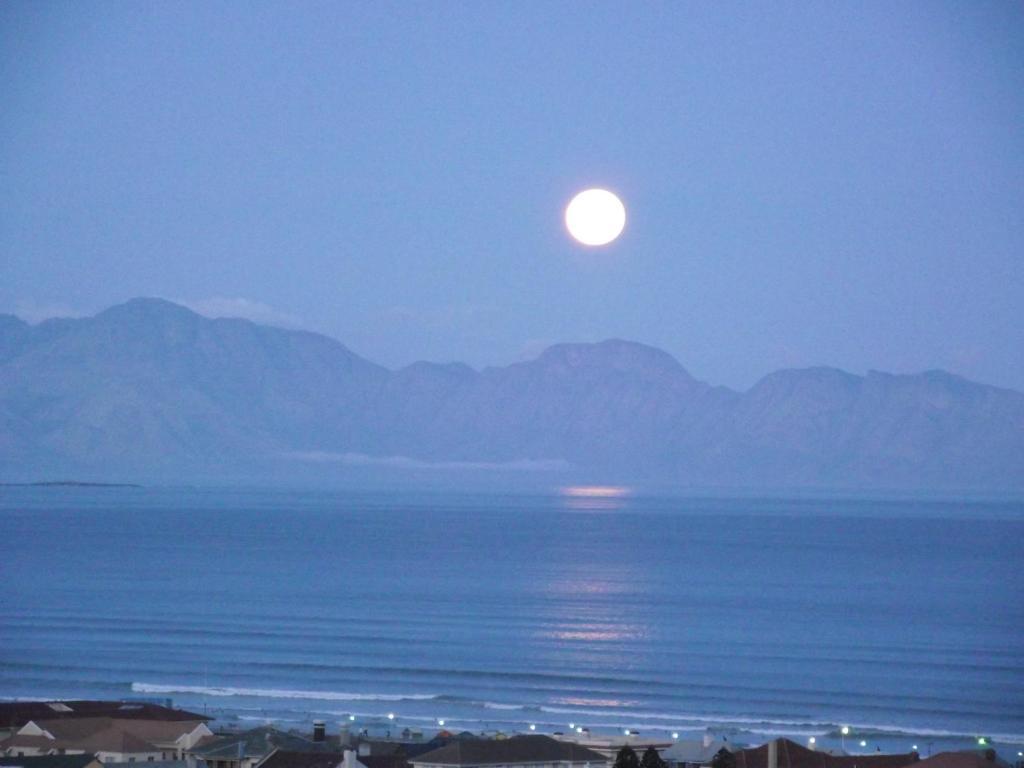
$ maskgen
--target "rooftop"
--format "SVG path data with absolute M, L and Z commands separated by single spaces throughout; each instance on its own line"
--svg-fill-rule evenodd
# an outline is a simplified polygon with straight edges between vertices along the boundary
M 423 764 L 468 766 L 498 764 L 569 762 L 592 762 L 599 766 L 607 764 L 607 758 L 598 752 L 575 743 L 560 741 L 544 735 L 523 735 L 504 739 L 474 739 L 456 740 L 441 748 L 410 758 L 409 762 L 415 765 Z
M 914 768 L 1007 768 L 1009 764 L 997 756 L 994 750 L 989 749 L 985 751 L 942 752 L 920 761 Z
M 97 760 L 93 754 L 72 755 L 54 755 L 23 757 L 12 757 L 0 756 L 0 767 L 5 768 L 84 768 Z
M 165 721 L 209 721 L 211 717 L 147 702 L 80 700 L 67 701 L 0 702 L 0 727 L 19 727 L 31 721 L 104 717 L 123 719 L 131 719 Z
M 812 750 L 788 739 L 777 739 L 777 768 L 904 768 L 919 761 L 917 752 L 893 754 L 833 755 L 823 751 Z M 768 757 L 769 743 L 759 747 L 739 750 L 735 753 L 736 761 L 736 768 L 768 768 Z
M 229 734 L 206 739 L 190 751 L 197 756 L 204 759 L 235 759 L 240 753 L 248 757 L 269 755 L 273 750 L 277 749 L 294 752 L 330 752 L 337 748 L 325 742 L 316 742 L 300 735 L 282 731 L 272 726 L 265 726 L 234 734 Z
M 284 750 L 280 749 L 274 752 L 261 763 L 259 768 L 338 768 L 344 761 L 344 753 L 336 752 L 315 752 Z

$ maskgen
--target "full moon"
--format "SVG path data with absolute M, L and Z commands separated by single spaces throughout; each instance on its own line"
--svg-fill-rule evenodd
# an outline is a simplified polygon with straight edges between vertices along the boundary
M 611 192 L 603 189 L 593 188 L 578 193 L 569 203 L 565 212 L 565 223 L 570 234 L 580 243 L 590 246 L 598 246 L 605 245 L 615 240 L 621 233 L 625 224 L 625 209 L 619 198 Z

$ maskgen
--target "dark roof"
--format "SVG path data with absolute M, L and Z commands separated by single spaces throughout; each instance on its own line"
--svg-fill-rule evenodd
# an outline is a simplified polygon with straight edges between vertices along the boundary
M 450 735 L 446 738 L 439 734 L 428 741 L 405 742 L 401 741 L 365 739 L 360 739 L 360 752 L 365 746 L 369 751 L 369 755 L 376 757 L 403 758 L 410 758 L 439 748 L 447 744 L 451 739 Z M 363 760 L 361 755 L 359 760 L 370 768 L 372 767 Z
M 359 762 L 368 768 L 410 768 L 410 764 L 407 756 L 403 753 L 399 752 L 397 753 L 382 755 L 376 755 L 372 754 L 358 757 Z
M 336 768 L 345 760 L 342 752 L 317 752 L 282 750 L 276 750 L 260 764 L 260 768 Z
M 812 750 L 788 739 L 777 739 L 777 768 L 904 768 L 919 761 L 919 755 L 915 752 L 896 754 L 831 755 L 823 751 Z M 768 768 L 768 745 L 766 744 L 756 748 L 744 749 L 735 752 L 737 768 Z
M 93 754 L 67 754 L 63 755 L 53 755 L 21 757 L 0 756 L 0 766 L 6 767 L 11 766 L 19 766 L 23 768 L 82 768 L 97 760 Z
M 998 757 L 993 749 L 982 751 L 952 752 L 942 752 L 920 761 L 915 768 L 1004 768 L 1010 764 Z
M 475 739 L 457 740 L 445 746 L 410 759 L 412 764 L 474 765 L 556 762 L 592 762 L 599 766 L 609 762 L 604 755 L 575 743 L 559 741 L 545 735 L 524 735 L 503 739 Z
M 74 700 L 76 701 L 0 702 L 0 727 L 21 727 L 30 721 L 39 720 L 70 719 L 86 717 L 107 717 L 123 719 L 135 719 L 173 721 L 208 721 L 213 718 L 195 713 L 146 702 L 116 701 Z
M 115 719 L 108 717 L 82 717 L 78 718 L 34 721 L 38 726 L 46 731 L 47 735 L 35 736 L 16 734 L 0 742 L 0 749 L 9 751 L 30 747 L 41 749 L 45 752 L 65 750 L 89 753 L 104 752 L 161 752 L 162 748 L 155 745 L 175 741 L 200 726 L 201 721 L 171 721 L 128 719 Z
M 229 734 L 206 740 L 196 745 L 190 752 L 203 759 L 235 759 L 241 750 L 242 754 L 249 757 L 261 757 L 269 754 L 276 749 L 301 752 L 329 752 L 332 748 L 327 742 L 316 742 L 298 735 L 281 731 L 269 725 L 234 734 Z
M 151 742 L 126 730 L 113 726 L 100 727 L 68 738 L 60 737 L 52 740 L 45 737 L 25 736 L 16 735 L 0 742 L 0 749 L 10 751 L 30 746 L 48 751 L 58 752 L 62 750 L 81 751 L 87 754 L 93 754 L 101 752 L 130 753 L 154 753 L 163 751 Z M 105 718 L 100 721 L 107 722 Z

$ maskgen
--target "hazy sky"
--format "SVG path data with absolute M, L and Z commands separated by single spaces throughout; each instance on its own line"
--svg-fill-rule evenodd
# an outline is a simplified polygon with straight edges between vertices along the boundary
M 870 368 L 906 372 L 939 367 L 992 383 L 1024 388 L 1024 3 L 891 2 L 870 3 L 371 2 L 361 3 L 0 3 L 0 308 L 33 320 L 55 314 L 88 313 L 141 294 L 183 301 L 208 313 L 240 314 L 326 332 L 369 358 L 393 366 L 421 359 L 502 365 L 533 354 L 548 342 L 623 337 L 664 347 L 700 378 L 743 388 L 776 367 L 828 364 L 861 373 Z M 562 210 L 573 192 L 591 184 L 615 189 L 628 207 L 626 232 L 613 246 L 594 251 L 573 244 L 562 227 Z

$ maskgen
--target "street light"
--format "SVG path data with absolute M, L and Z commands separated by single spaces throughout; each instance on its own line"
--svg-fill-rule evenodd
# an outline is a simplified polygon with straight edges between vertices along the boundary
M 624 731 L 624 735 L 629 736 L 631 733 L 629 729 L 625 729 Z
M 841 748 L 845 753 L 845 739 L 846 735 L 848 735 L 850 730 L 849 726 L 844 725 L 841 729 Z
M 865 746 L 866 748 L 867 744 L 866 740 L 861 740 L 859 743 L 860 747 L 864 748 Z
M 815 745 L 816 741 L 816 737 L 812 736 L 808 740 L 810 745 Z
M 677 732 L 673 732 L 672 734 L 672 738 L 677 740 L 679 737 L 679 733 Z
M 445 720 L 443 719 L 439 719 L 438 721 L 438 725 L 442 727 L 445 725 Z
M 388 713 L 387 718 L 392 721 L 395 719 L 395 714 L 393 713 Z
M 529 730 L 531 731 L 535 731 L 536 729 L 536 725 L 534 724 L 530 724 L 529 726 Z
M 984 737 L 979 737 L 977 740 L 978 745 L 980 746 L 984 746 L 988 743 Z
M 354 715 L 349 715 L 349 721 L 354 721 L 356 720 L 356 716 Z

